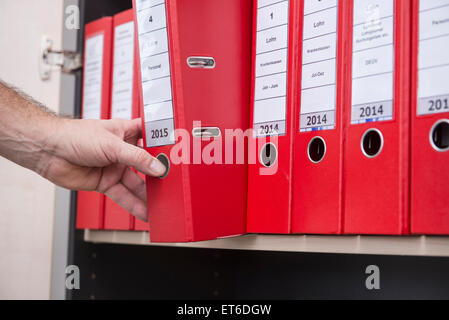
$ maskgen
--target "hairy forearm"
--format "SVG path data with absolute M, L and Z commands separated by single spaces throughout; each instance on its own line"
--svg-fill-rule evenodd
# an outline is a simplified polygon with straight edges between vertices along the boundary
M 130 120 L 78 120 L 59 117 L 25 95 L 14 89 L 0 82 L 0 155 L 20 165 L 36 172 L 45 178 L 62 187 L 74 190 L 97 191 L 105 194 L 142 220 L 146 220 L 146 194 L 144 181 L 134 172 L 133 168 L 146 175 L 160 177 L 166 172 L 165 166 L 147 152 L 135 145 L 142 135 L 142 124 L 140 119 Z
M 41 105 L 17 90 L 0 81 L 0 155 L 22 166 L 40 173 L 45 169 L 46 155 L 50 153 L 49 137 L 54 134 L 60 124 L 61 119 Z

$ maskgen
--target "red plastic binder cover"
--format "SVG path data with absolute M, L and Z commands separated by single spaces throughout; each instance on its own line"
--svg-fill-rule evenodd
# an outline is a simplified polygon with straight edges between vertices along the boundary
M 298 75 L 300 86 L 298 86 L 298 106 L 295 118 L 296 122 L 294 152 L 294 175 L 292 223 L 292 232 L 303 234 L 340 234 L 342 230 L 342 174 L 343 132 L 342 117 L 344 98 L 344 78 L 347 35 L 347 0 L 327 1 L 306 0 L 300 2 L 301 6 L 299 19 L 301 28 L 300 41 L 300 64 Z
M 411 200 L 411 229 L 413 234 L 445 235 L 449 234 L 449 82 L 447 76 L 449 72 L 449 23 L 442 23 L 449 20 L 449 0 L 433 1 L 423 1 L 413 0 L 413 63 L 412 86 L 412 111 Z
M 407 0 L 379 1 L 358 0 L 350 2 L 350 12 L 354 25 L 350 34 L 355 36 L 350 43 L 352 55 L 348 55 L 348 67 L 352 66 L 352 79 L 350 74 L 347 80 L 348 91 L 345 120 L 347 124 L 344 171 L 345 206 L 344 229 L 346 234 L 366 234 L 399 235 L 409 233 L 409 180 L 410 158 L 410 92 L 411 2 Z
M 135 217 L 134 220 L 134 230 L 139 231 L 149 231 L 149 226 L 148 222 L 145 222 Z M 136 172 L 141 179 L 146 183 L 146 177 L 145 175 L 141 173 L 136 171 Z M 143 148 L 144 144 L 143 139 L 141 139 L 140 141 L 139 139 L 138 146 L 139 146 Z M 142 108 L 140 106 L 140 101 L 138 98 L 139 114 L 139 118 L 142 118 L 140 112 Z M 137 47 L 137 38 L 136 40 L 136 49 Z M 136 90 L 138 90 L 137 86 L 136 85 Z M 137 51 L 136 53 L 136 59 L 137 57 Z M 139 84 L 137 83 L 136 83 L 137 85 Z
M 248 129 L 249 118 L 251 25 L 251 1 L 247 0 L 186 0 L 149 1 L 135 0 L 136 19 L 138 23 L 141 67 L 140 86 L 145 128 L 145 146 L 151 154 L 169 162 L 169 173 L 164 179 L 147 177 L 149 220 L 151 242 L 184 242 L 206 240 L 245 233 L 246 211 L 247 165 L 206 164 L 201 155 L 208 155 L 213 143 L 225 149 L 225 129 Z M 173 154 L 186 156 L 184 161 L 173 161 Z M 175 145 L 176 141 L 185 143 L 183 152 L 179 151 L 180 145 Z M 175 129 L 184 129 L 179 137 L 175 137 Z M 219 158 L 225 164 L 225 152 Z M 232 148 L 236 154 L 236 142 Z
M 135 29 L 134 24 L 134 16 L 132 10 L 127 10 L 114 16 L 113 35 L 113 52 L 112 75 L 111 100 L 111 119 L 134 119 L 139 117 L 139 112 L 137 82 L 137 67 L 135 51 L 134 33 Z M 114 201 L 106 197 L 105 208 L 105 217 L 104 228 L 108 230 L 132 230 L 134 227 L 134 217 Z
M 290 0 L 281 1 L 271 0 L 260 0 L 254 1 L 253 10 L 252 87 L 251 102 L 251 120 L 253 131 L 250 142 L 252 147 L 249 160 L 247 231 L 251 233 L 265 233 L 286 234 L 291 232 L 292 149 L 293 121 L 293 111 L 295 106 L 294 89 L 297 85 L 296 76 L 298 23 L 297 18 L 298 2 Z
M 83 87 L 82 116 L 85 119 L 109 119 L 110 97 L 111 65 L 112 51 L 112 17 L 106 17 L 87 24 L 85 25 L 85 37 Z M 102 229 L 104 225 L 104 205 L 105 199 L 104 195 L 98 193 L 78 191 L 77 208 L 77 216 L 76 227 L 79 229 Z
M 145 222 L 137 218 L 134 218 L 134 226 L 133 226 L 135 231 L 149 231 L 149 226 L 148 222 Z M 142 180 L 145 181 L 146 179 L 145 175 L 144 175 L 139 172 L 137 172 L 137 173 Z
M 138 38 L 136 32 L 135 33 L 135 45 L 136 51 L 135 49 L 136 67 L 136 81 L 135 85 L 136 85 L 135 89 L 138 95 L 139 95 L 139 86 L 140 86 L 139 81 L 138 75 L 140 66 L 139 59 L 139 53 Z M 149 231 L 149 226 L 148 222 L 141 221 L 141 220 L 135 217 L 134 220 L 134 230 L 137 231 Z M 138 118 L 143 118 L 143 108 L 141 108 L 139 96 L 138 97 L 137 101 L 138 109 Z M 146 177 L 143 173 L 138 172 L 137 173 L 142 180 L 146 182 Z M 137 145 L 143 148 L 144 144 L 143 139 L 140 139 Z

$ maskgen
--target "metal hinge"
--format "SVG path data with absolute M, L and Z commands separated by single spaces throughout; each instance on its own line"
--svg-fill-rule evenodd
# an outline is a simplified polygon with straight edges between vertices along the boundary
M 61 71 L 64 73 L 72 73 L 76 71 L 81 69 L 83 65 L 82 55 L 77 52 L 54 50 L 52 48 L 53 44 L 53 40 L 47 36 L 43 36 L 42 39 L 40 57 L 39 66 L 39 70 L 40 76 L 42 80 L 49 80 L 51 77 L 51 72 L 56 69 Z

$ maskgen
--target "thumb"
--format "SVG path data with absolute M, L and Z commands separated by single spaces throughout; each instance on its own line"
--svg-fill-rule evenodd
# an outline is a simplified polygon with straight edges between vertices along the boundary
M 146 151 L 143 149 L 128 143 L 121 141 L 116 156 L 117 161 L 121 164 L 131 167 L 133 167 L 138 171 L 144 174 L 157 177 L 164 175 L 167 169 L 159 160 L 152 156 Z

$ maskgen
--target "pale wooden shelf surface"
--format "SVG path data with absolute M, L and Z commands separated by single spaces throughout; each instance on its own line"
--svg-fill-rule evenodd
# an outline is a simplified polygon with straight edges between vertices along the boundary
M 135 245 L 200 248 L 240 250 L 266 251 L 289 252 L 316 253 L 355 254 L 380 255 L 419 256 L 449 257 L 449 237 L 409 236 L 404 237 L 372 236 L 311 236 L 289 235 L 247 235 L 210 241 L 190 243 L 162 244 L 149 242 L 149 232 L 121 231 L 107 231 L 85 230 L 84 237 L 85 241 L 97 243 L 105 243 Z

